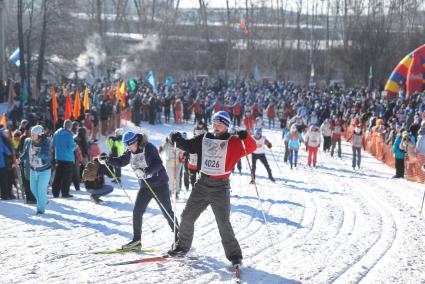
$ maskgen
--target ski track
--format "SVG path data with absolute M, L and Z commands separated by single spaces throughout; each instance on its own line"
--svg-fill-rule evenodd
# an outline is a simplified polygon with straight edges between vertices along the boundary
M 280 131 L 265 129 L 264 133 L 275 146 L 265 152 L 277 183 L 269 182 L 265 168 L 261 163 L 257 164 L 257 187 L 260 197 L 259 201 L 253 185 L 249 185 L 250 175 L 246 160 L 242 160 L 242 176 L 236 172 L 231 175 L 231 221 L 244 256 L 241 283 L 425 283 L 425 241 L 422 234 L 425 230 L 424 218 L 416 214 L 423 191 L 423 185 L 400 180 L 389 180 L 392 171 L 368 154 L 362 153 L 362 171 L 351 171 L 351 146 L 342 142 L 343 159 L 333 158 L 320 149 L 318 155 L 318 168 L 311 169 L 306 166 L 307 156 L 304 147 L 300 148 L 298 168 L 293 170 L 284 162 Z M 126 283 L 234 283 L 234 275 L 228 268 L 230 264 L 225 257 L 214 215 L 210 207 L 202 213 L 195 225 L 194 241 L 191 253 L 200 257 L 198 261 L 171 261 L 141 265 L 137 264 L 111 267 L 106 264 L 156 255 L 152 254 L 131 253 L 112 255 L 93 255 L 86 252 L 118 247 L 132 236 L 132 206 L 120 188 L 116 186 L 111 198 L 105 197 L 106 202 L 96 206 L 88 200 L 89 195 L 85 192 L 75 193 L 76 199 L 54 199 L 45 217 L 28 216 L 20 212 L 7 214 L 0 218 L 2 226 L 0 237 L 9 238 L 8 245 L 0 245 L 3 259 L 15 259 L 24 242 L 23 258 L 18 262 L 3 262 L 4 268 L 14 273 L 1 275 L 0 283 Z M 143 247 L 167 251 L 172 243 L 172 233 L 154 200 L 143 217 Z M 129 168 L 123 168 L 123 186 L 134 200 L 137 192 L 137 182 Z M 148 127 L 147 132 L 153 141 L 160 141 L 164 137 Z M 18 202 L 8 202 L 9 207 L 20 206 L 27 211 L 35 208 Z M 186 203 L 177 202 L 176 214 L 179 218 Z M 192 125 L 180 125 L 175 129 L 187 131 Z M 187 198 L 190 193 L 182 190 L 181 198 Z M 269 226 L 265 224 L 261 210 L 263 210 Z M 270 242 L 269 229 L 276 251 Z M 26 218 L 33 225 L 25 225 Z M 139 129 L 126 123 L 129 128 Z

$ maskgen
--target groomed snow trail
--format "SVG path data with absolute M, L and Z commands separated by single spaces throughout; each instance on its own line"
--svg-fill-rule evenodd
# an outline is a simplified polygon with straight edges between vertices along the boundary
M 284 161 L 280 130 L 265 130 L 264 134 L 274 145 L 266 154 L 277 183 L 270 182 L 262 163 L 257 164 L 257 187 L 260 197 L 258 201 L 254 185 L 249 184 L 251 178 L 246 159 L 242 159 L 242 174 L 237 171 L 231 176 L 231 220 L 244 254 L 243 283 L 425 283 L 425 217 L 418 214 L 425 185 L 390 178 L 395 172 L 367 154 L 363 156 L 362 169 L 356 173 L 351 170 L 351 147 L 343 142 L 343 159 L 330 157 L 329 153 L 319 152 L 318 168 L 311 169 L 306 166 L 306 150 L 300 149 L 300 164 L 292 171 Z M 191 254 L 200 256 L 200 260 L 110 267 L 106 264 L 155 255 L 135 253 L 108 255 L 92 255 L 90 251 L 118 248 L 132 238 L 132 206 L 122 189 L 115 185 L 115 189 L 111 194 L 102 198 L 106 201 L 100 205 L 93 204 L 84 188 L 79 192 L 72 191 L 73 199 L 50 199 L 45 216 L 35 216 L 34 207 L 18 201 L 0 201 L 0 246 L 2 271 L 0 283 L 234 283 L 228 260 L 225 257 L 214 216 L 209 207 L 195 223 L 195 235 Z M 172 243 L 172 233 L 156 204 L 152 201 L 144 216 L 142 241 L 145 249 L 168 250 Z M 148 133 L 151 142 L 159 146 L 172 129 L 192 133 L 192 125 L 165 125 L 143 126 L 142 130 Z M 137 179 L 127 166 L 123 171 L 123 186 L 134 201 L 138 188 Z M 189 193 L 182 189 L 181 199 L 177 202 L 177 213 L 179 217 Z M 277 255 L 271 243 L 261 210 L 264 210 Z M 129 124 L 125 128 L 136 130 L 141 129 Z

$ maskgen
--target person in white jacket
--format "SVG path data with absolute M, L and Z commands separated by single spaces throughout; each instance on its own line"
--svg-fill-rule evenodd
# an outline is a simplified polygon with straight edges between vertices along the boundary
M 183 165 L 183 151 L 178 148 L 174 148 L 174 146 L 169 138 L 166 138 L 166 142 L 161 146 L 159 148 L 159 153 L 165 152 L 165 158 L 166 162 L 165 165 L 166 171 L 169 177 L 169 187 L 170 191 L 176 190 L 177 198 L 181 190 L 182 185 L 182 181 L 181 176 Z
M 416 153 L 420 154 L 425 155 L 425 121 L 422 121 L 421 126 L 421 127 L 418 132 L 418 139 L 416 145 Z
M 308 154 L 308 166 L 314 165 L 312 166 L 316 167 L 317 157 L 318 148 L 320 147 L 321 141 L 321 135 L 319 129 L 316 125 L 312 125 L 304 137 L 304 141 L 307 148 Z
M 324 141 L 323 142 L 323 152 L 330 151 L 331 143 L 331 139 L 332 131 L 330 127 L 330 121 L 329 119 L 325 119 L 320 128 L 323 136 Z

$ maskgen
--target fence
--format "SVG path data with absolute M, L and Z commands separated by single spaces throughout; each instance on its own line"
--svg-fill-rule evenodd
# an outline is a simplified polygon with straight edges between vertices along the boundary
M 366 136 L 366 151 L 373 155 L 377 159 L 383 162 L 389 166 L 395 169 L 395 160 L 394 155 L 392 152 L 392 145 L 387 145 L 384 138 L 377 133 L 371 133 Z M 414 154 L 407 156 L 406 154 L 405 163 L 405 176 L 407 180 L 423 183 L 425 183 L 425 173 L 422 169 L 422 166 L 425 165 L 425 155 L 419 154 Z M 344 137 L 346 140 L 353 134 L 353 129 L 350 125 L 345 127 Z

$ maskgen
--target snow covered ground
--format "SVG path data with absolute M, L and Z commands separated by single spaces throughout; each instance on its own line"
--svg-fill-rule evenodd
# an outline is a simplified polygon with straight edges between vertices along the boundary
M 279 130 L 267 130 L 263 133 L 275 146 L 266 153 L 277 183 L 270 182 L 262 165 L 257 166 L 257 185 L 261 203 L 257 198 L 255 187 L 249 184 L 250 178 L 247 162 L 243 160 L 242 174 L 232 174 L 231 220 L 244 254 L 244 266 L 242 277 L 244 283 L 425 283 L 425 218 L 419 214 L 424 185 L 390 178 L 396 172 L 368 155 L 364 157 L 361 171 L 353 172 L 351 168 L 351 148 L 344 142 L 342 160 L 320 152 L 317 170 L 305 168 L 306 152 L 301 149 L 301 165 L 293 171 L 284 163 Z M 224 253 L 212 211 L 208 208 L 196 222 L 192 254 L 201 256 L 199 260 L 127 265 L 111 267 L 106 264 L 146 257 L 153 254 L 132 253 L 109 255 L 92 255 L 90 251 L 118 248 L 132 237 L 132 205 L 123 191 L 116 184 L 114 192 L 102 198 L 106 201 L 100 205 L 92 204 L 86 191 L 74 192 L 73 199 L 50 199 L 45 216 L 35 216 L 35 207 L 16 201 L 0 201 L 0 240 L 1 264 L 0 283 L 232 283 L 234 280 Z M 144 217 L 143 248 L 167 251 L 172 243 L 172 234 L 157 205 L 152 201 Z M 143 129 L 155 145 L 160 145 L 171 130 L 183 130 L 191 133 L 191 125 L 162 125 L 150 126 L 143 123 Z M 134 201 L 138 188 L 136 177 L 127 166 L 123 171 L 123 186 Z M 178 216 L 182 212 L 188 192 L 177 203 Z M 263 219 L 261 207 L 268 222 L 268 229 Z M 137 129 L 129 123 L 126 128 Z

